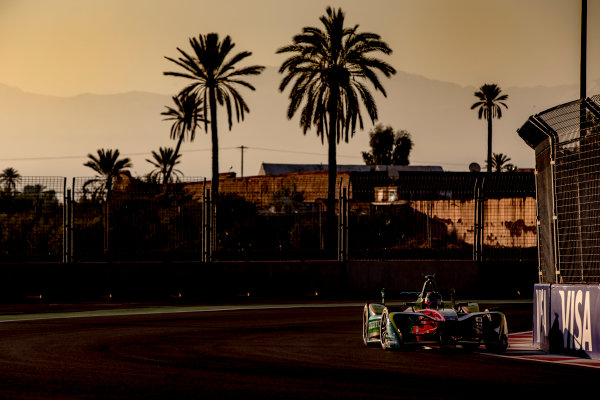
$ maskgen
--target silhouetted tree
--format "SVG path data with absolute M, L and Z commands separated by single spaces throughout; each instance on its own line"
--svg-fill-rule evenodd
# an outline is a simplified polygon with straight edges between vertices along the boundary
M 126 169 L 132 167 L 132 165 L 129 158 L 119 159 L 120 154 L 119 150 L 114 150 L 97 149 L 97 156 L 88 153 L 89 161 L 83 164 L 98 173 L 96 177 L 89 180 L 84 184 L 84 188 L 90 185 L 96 185 L 96 192 L 100 191 L 104 193 L 106 197 L 105 206 L 105 212 L 104 251 L 108 252 L 109 247 L 110 205 L 111 194 L 115 180 L 119 179 L 126 171 Z
M 264 68 L 263 66 L 252 66 L 236 68 L 238 63 L 253 53 L 246 51 L 238 53 L 229 57 L 231 52 L 235 45 L 228 35 L 221 42 L 217 33 L 209 33 L 189 40 L 193 53 L 189 54 L 179 48 L 180 57 L 177 59 L 165 57 L 170 61 L 183 68 L 186 72 L 164 72 L 165 75 L 175 76 L 190 79 L 191 83 L 182 90 L 181 95 L 197 94 L 203 101 L 204 116 L 210 116 L 212 149 L 212 179 L 211 186 L 214 197 L 218 196 L 218 188 L 219 180 L 217 106 L 226 106 L 229 127 L 231 131 L 233 107 L 238 122 L 244 119 L 244 113 L 250 110 L 236 87 L 240 86 L 255 90 L 253 86 L 241 78 L 247 76 L 260 74 Z M 208 120 L 204 119 L 205 128 L 208 132 Z
M 480 91 L 473 93 L 479 100 L 471 106 L 472 110 L 478 107 L 478 119 L 486 118 L 487 122 L 488 141 L 487 146 L 487 155 L 486 159 L 487 163 L 487 171 L 491 173 L 492 167 L 492 162 L 490 161 L 492 158 L 492 118 L 502 118 L 502 110 L 500 106 L 509 107 L 503 102 L 509 98 L 507 94 L 501 94 L 501 89 L 495 84 L 485 84 L 478 90 Z
M 152 151 L 153 159 L 146 159 L 146 161 L 153 165 L 155 168 L 150 174 L 149 181 L 153 181 L 159 183 L 168 183 L 173 180 L 173 175 L 176 180 L 183 175 L 181 171 L 177 169 L 174 169 L 174 166 L 180 163 L 179 159 L 181 155 L 176 153 L 176 151 L 171 148 L 166 148 L 160 147 L 158 154 L 156 151 Z
M 180 149 L 181 145 L 184 140 L 187 132 L 190 143 L 195 139 L 195 131 L 201 122 L 205 122 L 202 102 L 201 98 L 192 93 L 180 95 L 172 98 L 176 108 L 167 107 L 167 110 L 160 114 L 166 116 L 165 120 L 173 120 L 170 132 L 170 137 L 177 140 L 177 144 L 175 149 L 170 156 L 175 160 L 180 157 Z M 168 183 L 170 179 L 174 165 L 172 163 L 163 175 L 163 183 Z
M 408 165 L 410 152 L 412 150 L 413 144 L 410 133 L 404 130 L 401 130 L 395 133 L 391 126 L 385 127 L 379 123 L 370 133 L 370 139 L 369 143 L 371 148 L 371 152 L 361 152 L 366 165 Z
M 502 153 L 493 153 L 492 160 L 492 170 L 495 172 L 508 172 L 516 170 L 517 167 L 509 162 L 512 159 L 506 155 Z
M 89 167 L 97 173 L 96 177 L 86 182 L 86 185 L 92 182 L 105 191 L 107 199 L 110 197 L 110 193 L 113 187 L 114 181 L 120 177 L 127 169 L 132 167 L 130 159 L 126 157 L 122 159 L 119 159 L 120 154 L 119 150 L 113 150 L 97 149 L 97 156 L 88 153 L 89 162 L 88 160 L 83 166 Z
M 279 88 L 281 92 L 293 81 L 289 96 L 289 103 L 287 116 L 291 119 L 304 102 L 301 113 L 300 123 L 305 134 L 312 125 L 316 126 L 318 135 L 323 141 L 327 137 L 328 147 L 328 219 L 333 220 L 334 213 L 336 172 L 337 174 L 336 145 L 342 138 L 346 141 L 355 132 L 356 124 L 363 130 L 363 123 L 360 107 L 362 102 L 373 124 L 378 116 L 376 104 L 367 87 L 369 83 L 386 96 L 386 92 L 380 82 L 376 72 L 382 72 L 387 78 L 395 73 L 395 68 L 383 61 L 374 57 L 372 53 L 380 52 L 389 56 L 391 50 L 378 34 L 358 31 L 358 25 L 349 28 L 344 26 L 344 14 L 341 9 L 335 10 L 328 6 L 325 15 L 319 17 L 324 29 L 313 27 L 305 27 L 300 34 L 293 37 L 292 44 L 278 49 L 277 53 L 291 53 L 290 57 L 281 64 L 279 72 L 285 74 Z
M 4 187 L 4 192 L 8 194 L 12 194 L 16 189 L 16 185 L 22 180 L 21 176 L 16 169 L 10 167 L 4 169 L 0 175 L 0 181 Z

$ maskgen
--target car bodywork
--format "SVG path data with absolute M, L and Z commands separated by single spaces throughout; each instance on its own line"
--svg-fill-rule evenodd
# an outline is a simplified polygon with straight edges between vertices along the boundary
M 508 330 L 506 318 L 503 312 L 490 310 L 480 311 L 477 303 L 457 303 L 453 300 L 449 302 L 440 302 L 435 305 L 427 303 L 426 298 L 432 293 L 437 293 L 437 287 L 433 275 L 427 275 L 424 285 L 415 302 L 405 303 L 398 306 L 385 304 L 385 291 L 382 290 L 382 303 L 366 303 L 363 312 L 363 341 L 365 345 L 375 345 L 380 344 L 383 349 L 400 349 L 406 347 L 439 347 L 459 346 L 467 350 L 474 350 L 483 345 L 490 351 L 500 353 L 505 351 L 508 346 Z

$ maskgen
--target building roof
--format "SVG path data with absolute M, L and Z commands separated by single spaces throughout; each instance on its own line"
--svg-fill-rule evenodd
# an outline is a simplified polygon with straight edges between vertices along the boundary
M 397 177 L 399 172 L 410 171 L 433 172 L 444 172 L 441 166 L 416 166 L 378 165 L 374 166 L 370 165 L 337 164 L 337 173 L 361 172 L 380 171 L 387 171 L 390 177 Z M 262 163 L 260 168 L 259 175 L 278 175 L 294 173 L 309 172 L 317 172 L 328 171 L 328 165 L 324 164 L 288 164 L 266 163 Z

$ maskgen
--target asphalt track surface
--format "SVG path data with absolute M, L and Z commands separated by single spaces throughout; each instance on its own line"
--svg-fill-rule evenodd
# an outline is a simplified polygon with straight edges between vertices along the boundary
M 357 305 L 333 306 L 322 305 L 317 307 L 238 309 L 232 310 L 38 319 L 0 323 L 0 398 L 41 398 L 64 399 L 78 398 L 201 399 L 303 399 L 490 398 L 555 398 L 587 393 L 597 388 L 598 370 L 579 367 L 538 363 L 466 353 L 458 350 L 385 352 L 378 348 L 364 348 L 361 338 L 362 307 Z M 506 310 L 512 330 L 530 329 L 530 314 Z

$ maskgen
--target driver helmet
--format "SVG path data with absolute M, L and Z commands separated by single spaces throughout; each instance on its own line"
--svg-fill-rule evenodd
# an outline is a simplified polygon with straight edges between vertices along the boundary
M 437 292 L 428 292 L 425 298 L 425 299 L 424 303 L 426 308 L 431 308 L 436 309 L 442 306 L 442 299 L 441 295 Z

